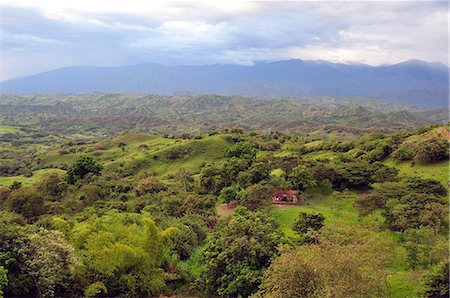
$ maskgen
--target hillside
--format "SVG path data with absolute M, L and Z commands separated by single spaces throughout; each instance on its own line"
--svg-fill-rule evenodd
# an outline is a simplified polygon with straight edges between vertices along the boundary
M 344 130 L 356 136 L 370 132 L 390 132 L 406 129 L 413 129 L 439 121 L 445 122 L 445 114 L 440 110 L 429 111 L 424 109 L 362 98 L 357 99 L 328 97 L 312 98 L 291 98 L 281 99 L 215 95 L 181 96 L 168 96 L 137 94 L 107 94 L 98 93 L 87 95 L 68 94 L 64 95 L 0 95 L 0 124 L 21 126 L 27 129 L 37 129 L 47 133 L 68 135 L 76 133 L 102 135 L 112 135 L 129 130 L 135 130 L 174 134 L 188 132 L 194 133 L 220 129 L 228 127 L 240 126 L 246 129 L 262 131 L 275 130 L 303 133 L 310 133 L 321 129 Z
M 423 291 L 422 282 L 447 259 L 448 245 L 448 153 L 448 138 L 443 132 L 447 127 L 434 125 L 411 131 L 369 134 L 348 138 L 344 129 L 327 131 L 326 127 L 307 135 L 273 132 L 246 132 L 239 128 L 227 129 L 220 131 L 173 136 L 137 131 L 99 137 L 71 134 L 55 136 L 13 126 L 0 126 L 0 132 L 5 135 L 0 144 L 0 241 L 8 259 L 0 269 L 8 270 L 8 279 L 28 278 L 28 272 L 41 272 L 67 264 L 68 270 L 57 274 L 77 287 L 67 287 L 59 278 L 52 284 L 58 296 L 75 296 L 93 290 L 116 295 L 132 292 L 137 288 L 146 293 L 198 297 L 214 294 L 221 284 L 205 289 L 202 284 L 211 285 L 207 277 L 213 269 L 219 276 L 249 280 L 247 260 L 254 260 L 253 274 L 261 277 L 261 281 L 253 283 L 249 291 L 258 292 L 273 272 L 271 266 L 287 258 L 291 262 L 300 260 L 289 256 L 295 251 L 307 254 L 311 272 L 336 272 L 338 278 L 326 286 L 333 288 L 342 284 L 342 274 L 359 277 L 350 279 L 345 291 L 353 293 L 382 293 L 390 297 L 416 297 Z M 272 189 L 295 189 L 300 195 L 301 205 L 272 205 Z M 339 111 L 348 121 L 375 121 L 376 117 L 361 106 Z M 41 266 L 25 271 L 14 268 L 26 260 L 41 262 L 41 251 L 64 251 L 51 257 Z M 8 293 L 34 293 L 41 290 L 40 284 L 31 281 L 20 288 L 12 282 L 2 289 Z M 128 284 L 129 272 L 159 282 L 158 287 L 146 288 L 147 283 L 138 279 Z M 213 106 L 221 106 L 221 99 L 203 99 Z M 230 272 L 222 270 L 224 263 L 239 268 Z M 302 266 L 286 268 L 289 277 Z M 225 261 L 212 255 L 218 252 L 227 254 Z M 248 282 L 234 290 L 242 293 L 248 286 Z M 244 255 L 245 262 L 241 264 L 236 248 Z M 28 251 L 26 238 L 36 249 Z M 263 264 L 256 256 L 267 255 Z M 189 102 L 184 108 L 191 109 L 196 103 Z M 409 118 L 407 111 L 396 116 Z M 302 217 L 313 221 L 305 226 Z M 16 239 L 12 247 L 9 239 Z
M 146 64 L 118 67 L 79 66 L 59 69 L 35 75 L 10 80 L 0 83 L 0 93 L 80 93 L 99 92 L 144 92 L 163 95 L 209 93 L 216 93 L 232 95 L 267 95 L 328 96 L 345 96 L 368 97 L 391 100 L 400 103 L 428 107 L 448 107 L 448 67 L 442 64 L 412 60 L 393 65 L 373 67 L 361 64 L 341 64 L 318 61 L 289 60 L 273 62 L 257 62 L 252 66 L 231 65 L 167 66 L 156 64 Z

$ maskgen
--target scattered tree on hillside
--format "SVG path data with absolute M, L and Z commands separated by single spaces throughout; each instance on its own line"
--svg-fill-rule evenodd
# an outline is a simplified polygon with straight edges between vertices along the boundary
M 239 142 L 235 144 L 226 149 L 225 152 L 224 156 L 227 158 L 237 157 L 238 158 L 250 159 L 253 160 L 256 156 L 257 151 L 249 144 L 245 142 Z
M 301 234 L 305 234 L 309 231 L 318 231 L 323 227 L 325 218 L 322 214 L 318 213 L 319 214 L 309 214 L 304 212 L 300 212 L 299 214 L 299 218 L 293 223 L 293 225 L 292 229 L 298 233 Z
M 88 174 L 99 175 L 103 167 L 95 161 L 92 157 L 86 156 L 80 156 L 75 162 L 67 171 L 66 180 L 69 184 L 73 184 L 79 180 L 85 178 Z
M 138 196 L 144 195 L 146 194 L 157 193 L 161 191 L 167 190 L 167 185 L 159 180 L 159 179 L 153 176 L 150 176 L 139 180 L 137 187 L 136 192 Z

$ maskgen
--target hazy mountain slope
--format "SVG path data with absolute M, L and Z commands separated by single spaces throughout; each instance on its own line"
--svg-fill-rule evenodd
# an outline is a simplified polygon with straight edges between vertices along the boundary
M 167 133 L 202 131 L 238 126 L 253 130 L 275 130 L 309 132 L 325 127 L 346 127 L 356 134 L 378 131 L 381 132 L 415 128 L 435 122 L 431 118 L 434 113 L 424 114 L 421 109 L 406 107 L 402 111 L 399 105 L 394 105 L 391 109 L 387 103 L 383 103 L 384 111 L 371 108 L 372 102 L 364 106 L 351 101 L 340 100 L 340 105 L 325 105 L 326 99 L 320 99 L 320 106 L 295 100 L 260 99 L 237 96 L 208 95 L 190 96 L 176 96 L 113 94 L 103 94 L 98 93 L 85 95 L 0 95 L 0 125 L 15 125 L 33 128 L 40 127 L 49 132 L 68 132 L 84 131 L 113 134 L 132 129 L 145 130 Z M 328 99 L 332 104 L 337 100 Z
M 259 62 L 252 66 L 228 65 L 182 66 L 166 66 L 155 64 L 146 64 L 118 67 L 96 67 L 84 66 L 64 68 L 35 75 L 11 80 L 0 83 L 0 93 L 84 93 L 100 91 L 105 92 L 148 92 L 157 94 L 210 93 L 254 95 L 338 96 L 346 96 L 369 97 L 392 100 L 404 104 L 411 104 L 429 107 L 443 107 L 448 105 L 448 67 L 438 63 L 428 63 L 414 60 L 394 65 L 374 67 L 366 65 L 352 65 L 315 61 L 289 60 L 274 62 Z

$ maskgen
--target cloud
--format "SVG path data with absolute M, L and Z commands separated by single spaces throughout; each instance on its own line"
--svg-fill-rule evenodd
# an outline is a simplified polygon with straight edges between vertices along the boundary
M 447 64 L 448 42 L 448 6 L 447 2 L 427 1 L 393 1 L 389 2 L 365 1 L 303 1 L 258 2 L 244 1 L 174 2 L 127 0 L 64 0 L 2 0 L 2 37 L 1 80 L 69 65 L 120 65 L 149 62 L 168 64 L 196 64 L 227 63 L 250 64 L 258 60 L 275 60 L 296 58 L 373 64 L 395 63 L 414 58 L 429 61 L 437 61 Z

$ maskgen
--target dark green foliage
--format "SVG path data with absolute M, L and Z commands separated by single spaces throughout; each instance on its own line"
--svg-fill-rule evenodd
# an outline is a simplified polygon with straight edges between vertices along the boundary
M 173 148 L 171 148 L 165 151 L 165 155 L 167 159 L 172 160 L 182 159 L 191 153 L 191 149 L 185 146 L 181 145 Z
M 269 179 L 270 175 L 270 170 L 266 162 L 254 162 L 247 170 L 239 173 L 237 177 L 237 181 L 240 186 L 245 187 L 258 183 L 262 181 L 266 181 Z
M 176 253 L 181 260 L 185 260 L 190 257 L 195 248 L 202 244 L 205 239 L 207 234 L 207 230 L 206 223 L 201 216 L 195 215 L 189 214 L 191 215 L 186 215 L 177 220 L 169 221 L 169 225 L 178 229 L 168 237 L 168 247 L 171 251 Z
M 253 160 L 256 156 L 256 150 L 249 144 L 245 142 L 239 142 L 235 144 L 226 149 L 224 157 L 229 158 L 236 157 L 241 158 Z
M 155 202 L 160 209 L 167 215 L 176 217 L 180 217 L 186 214 L 196 214 L 201 215 L 205 218 L 211 215 L 215 215 L 215 198 L 209 195 L 201 195 L 193 193 L 162 193 L 162 198 L 160 202 L 155 198 Z
M 238 191 L 236 187 L 234 186 L 229 186 L 231 187 L 227 187 L 223 188 L 220 194 L 219 198 L 222 202 L 227 203 L 229 203 L 237 199 Z
M 67 171 L 66 180 L 69 184 L 73 184 L 80 179 L 85 178 L 89 174 L 95 175 L 99 175 L 103 167 L 95 161 L 92 157 L 86 156 L 80 156 L 75 162 Z
M 407 179 L 407 183 L 410 188 L 417 192 L 419 192 L 427 194 L 433 194 L 439 196 L 443 196 L 447 195 L 447 189 L 438 181 L 431 179 L 423 179 L 416 177 L 412 178 Z
M 442 263 L 435 266 L 432 271 L 425 275 L 423 279 L 423 284 L 420 293 L 419 293 L 421 297 L 434 298 L 444 298 L 449 297 L 449 262 L 448 260 Z
M 315 181 L 311 170 L 304 166 L 296 166 L 292 171 L 288 177 L 288 179 L 292 184 L 295 188 L 301 191 L 314 188 L 316 185 L 316 181 Z
M 63 182 L 60 176 L 56 174 L 51 174 L 47 176 L 46 176 L 34 186 L 36 190 L 51 200 L 58 200 L 62 195 L 65 190 L 66 186 Z
M 409 144 L 401 146 L 398 149 L 391 154 L 391 157 L 398 161 L 404 161 L 413 159 L 415 155 L 414 148 L 410 145 L 412 144 Z
M 237 181 L 237 177 L 240 172 L 243 172 L 247 170 L 250 166 L 252 162 L 252 160 L 250 159 L 234 157 L 232 157 L 227 159 L 224 163 L 222 170 L 223 175 L 226 180 L 227 184 Z
M 3 297 L 4 292 L 3 290 L 6 286 L 8 283 L 7 270 L 2 266 L 0 266 L 0 297 Z
M 313 177 L 316 181 L 320 181 L 327 180 L 333 183 L 336 181 L 336 174 L 332 168 L 323 164 L 319 164 L 311 168 Z
M 162 182 L 157 178 L 152 176 L 139 180 L 136 192 L 138 196 L 148 194 L 157 193 L 161 191 L 167 190 L 167 185 Z
M 318 213 L 319 214 L 309 214 L 304 212 L 300 212 L 299 214 L 299 218 L 293 223 L 293 225 L 292 229 L 298 233 L 301 234 L 305 234 L 309 231 L 318 231 L 322 228 L 324 224 L 325 218 L 322 214 Z
M 415 158 L 419 161 L 424 163 L 428 163 L 435 162 L 443 160 L 448 159 L 449 155 L 449 148 L 448 141 L 443 138 L 434 137 L 430 139 L 424 140 L 418 144 L 416 150 L 415 154 Z
M 203 193 L 210 193 L 218 195 L 223 187 L 226 186 L 221 169 L 215 166 L 209 165 L 201 169 L 199 180 L 200 191 Z
M 433 195 L 421 193 L 408 193 L 402 195 L 400 199 L 393 198 L 387 199 L 385 209 L 383 212 L 386 222 L 390 229 L 403 231 L 403 230 L 411 228 L 418 228 L 422 226 L 429 226 L 439 230 L 446 225 L 445 219 L 447 215 L 447 208 L 445 202 L 439 198 Z
M 266 214 L 249 212 L 244 208 L 237 208 L 229 222 L 221 222 L 216 230 L 208 240 L 203 253 L 203 266 L 199 281 L 201 285 L 209 293 L 218 295 L 222 297 L 247 297 L 256 291 L 258 287 L 265 268 L 267 268 L 273 256 L 277 254 L 277 247 L 280 243 L 281 237 L 270 217 Z
M 15 214 L 3 211 L 0 214 L 0 264 L 7 272 L 8 284 L 2 288 L 5 296 L 35 296 L 35 290 L 32 284 L 32 279 L 30 275 L 22 269 L 24 265 L 25 260 L 20 252 L 20 249 L 27 241 L 24 229 L 20 224 L 21 219 Z
M 272 193 L 273 189 L 269 184 L 265 183 L 257 183 L 259 184 L 254 184 L 246 188 L 240 196 L 239 200 L 239 204 L 245 206 L 250 210 L 254 210 L 263 207 L 267 206 L 270 201 L 272 197 Z
M 334 166 L 334 171 L 336 174 L 336 179 L 335 183 L 341 186 L 366 186 L 372 183 L 377 182 L 391 181 L 395 179 L 398 174 L 398 170 L 394 168 L 389 167 L 377 162 L 371 164 L 367 162 L 347 162 L 343 163 L 340 163 Z
M 21 188 L 22 187 L 22 183 L 18 181 L 13 181 L 13 183 L 8 187 L 12 190 L 16 190 Z
M 32 189 L 21 189 L 12 192 L 8 203 L 9 210 L 17 213 L 32 221 L 36 219 L 47 211 L 45 204 L 44 198 L 38 193 L 37 193 Z

